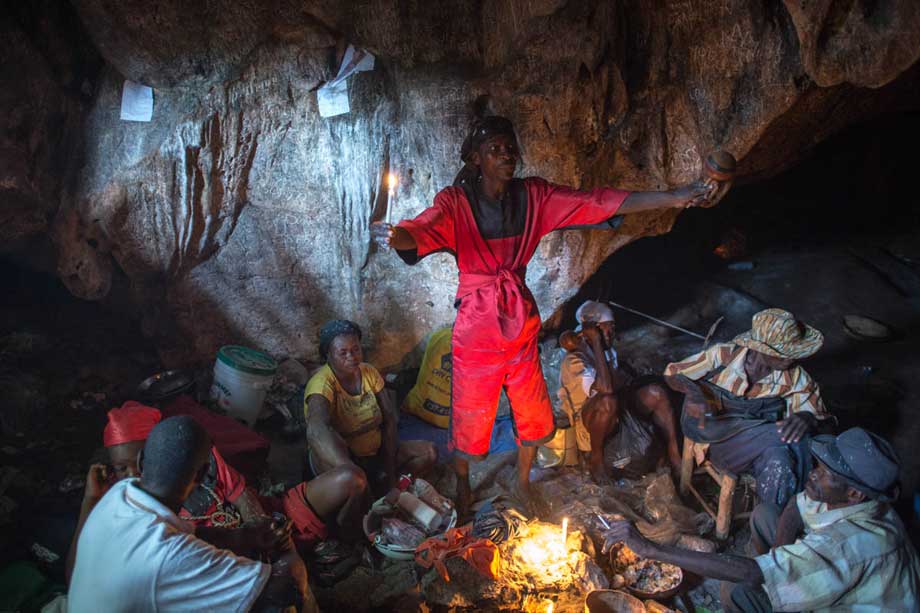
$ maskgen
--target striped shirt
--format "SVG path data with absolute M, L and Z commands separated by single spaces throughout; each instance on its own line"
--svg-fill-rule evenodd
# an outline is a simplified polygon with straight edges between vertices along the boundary
M 828 416 L 817 385 L 801 366 L 795 365 L 787 370 L 771 372 L 757 382 L 750 383 L 744 368 L 745 359 L 750 349 L 728 343 L 715 345 L 704 351 L 689 357 L 682 361 L 668 364 L 664 372 L 665 376 L 683 375 L 693 380 L 701 379 L 714 370 L 725 367 L 709 381 L 736 396 L 752 399 L 771 397 L 782 397 L 786 400 L 787 417 L 799 411 L 809 411 L 820 419 Z
M 768 553 L 755 558 L 764 576 L 764 588 L 775 611 L 917 611 L 920 604 L 917 598 L 920 587 L 920 562 L 901 521 L 889 505 L 871 501 L 832 510 L 801 493 L 795 498 L 805 526 L 805 535 L 793 544 L 774 548 Z

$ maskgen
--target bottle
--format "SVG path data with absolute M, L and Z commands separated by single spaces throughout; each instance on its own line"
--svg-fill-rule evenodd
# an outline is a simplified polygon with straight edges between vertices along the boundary
M 442 517 L 430 506 L 421 500 L 416 496 L 408 492 L 401 492 L 396 505 L 427 531 L 431 531 L 442 523 Z
M 442 516 L 449 516 L 453 508 L 453 502 L 440 494 L 430 483 L 425 480 L 420 478 L 416 478 L 413 484 L 414 493 L 424 502 L 430 506 Z

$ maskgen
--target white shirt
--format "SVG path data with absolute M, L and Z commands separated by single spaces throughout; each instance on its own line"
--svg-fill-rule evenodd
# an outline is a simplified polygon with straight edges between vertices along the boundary
M 112 611 L 248 611 L 260 594 L 270 574 L 270 566 L 217 548 L 195 537 L 193 525 L 183 520 L 157 500 L 139 488 L 137 479 L 126 479 L 115 484 L 99 502 L 88 517 L 78 540 L 76 561 L 68 597 L 69 612 Z
M 586 401 L 597 393 L 593 388 L 597 373 L 592 351 L 581 348 L 566 353 L 560 366 L 560 387 L 557 394 L 561 401 L 563 409 L 568 416 L 571 424 L 575 427 L 576 441 L 579 451 L 591 451 L 590 435 L 582 420 L 581 411 Z M 611 348 L 605 351 L 605 359 L 612 368 L 618 368 L 618 357 L 615 349 Z

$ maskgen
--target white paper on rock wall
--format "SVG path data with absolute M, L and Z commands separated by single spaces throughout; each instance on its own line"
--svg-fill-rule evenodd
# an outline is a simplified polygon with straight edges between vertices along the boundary
M 348 113 L 350 109 L 347 86 L 347 80 L 343 80 L 339 82 L 332 82 L 328 83 L 317 90 L 317 99 L 319 111 L 321 117 L 330 117 Z
M 152 118 L 153 104 L 153 92 L 152 88 L 127 80 L 126 80 L 123 87 L 122 100 L 121 104 L 120 119 L 126 121 L 150 122 Z
M 375 57 L 368 52 L 349 45 L 344 54 L 338 73 L 335 78 L 317 90 L 317 100 L 319 108 L 319 112 L 322 117 L 330 117 L 350 112 L 347 83 L 348 77 L 357 72 L 374 70 Z

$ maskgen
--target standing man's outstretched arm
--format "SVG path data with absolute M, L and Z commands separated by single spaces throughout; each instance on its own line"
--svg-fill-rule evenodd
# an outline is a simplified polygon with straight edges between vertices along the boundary
M 700 205 L 705 202 L 710 193 L 710 188 L 700 183 L 691 183 L 681 187 L 666 191 L 631 192 L 619 208 L 617 214 L 627 214 L 667 208 L 686 208 Z

